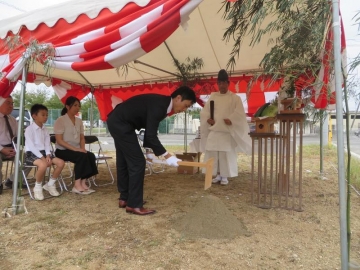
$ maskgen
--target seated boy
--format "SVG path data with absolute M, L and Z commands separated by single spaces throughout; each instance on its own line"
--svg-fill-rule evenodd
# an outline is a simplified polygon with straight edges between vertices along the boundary
M 25 163 L 29 165 L 33 165 L 37 166 L 37 171 L 35 175 L 36 181 L 34 189 L 33 188 L 35 200 L 43 200 L 44 198 L 42 188 L 49 192 L 53 196 L 58 196 L 60 195 L 56 188 L 55 183 L 59 176 L 65 164 L 63 160 L 55 157 L 51 153 L 50 136 L 48 131 L 44 125 L 47 121 L 48 117 L 48 108 L 41 104 L 36 104 L 31 107 L 31 115 L 33 119 L 33 123 L 25 129 L 25 149 L 26 153 L 25 158 Z M 48 182 L 43 187 L 42 184 L 47 168 L 53 164 L 56 166 Z

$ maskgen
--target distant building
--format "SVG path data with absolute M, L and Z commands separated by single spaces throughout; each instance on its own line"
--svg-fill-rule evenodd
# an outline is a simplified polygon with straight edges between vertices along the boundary
M 349 122 L 350 130 L 352 131 L 356 131 L 360 129 L 360 112 L 352 111 L 349 114 Z M 331 117 L 331 129 L 333 132 L 337 131 L 336 118 L 336 112 L 334 111 L 330 113 Z M 346 129 L 346 116 L 347 115 L 343 114 L 343 131 L 347 130 Z M 330 130 L 330 127 L 329 128 Z
M 174 123 L 172 128 L 172 132 L 170 128 L 170 133 L 185 133 L 185 129 L 188 134 L 195 134 L 198 126 L 198 125 L 194 124 L 200 120 L 196 119 L 193 119 L 192 115 L 191 115 L 188 113 L 182 112 L 184 113 L 179 113 L 175 115 L 174 119 Z

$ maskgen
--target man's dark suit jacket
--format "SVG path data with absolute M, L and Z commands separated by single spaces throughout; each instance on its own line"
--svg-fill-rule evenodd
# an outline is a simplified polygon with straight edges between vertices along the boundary
M 157 135 L 159 124 L 167 115 L 167 110 L 171 101 L 171 97 L 157 94 L 144 94 L 142 95 L 135 96 L 116 106 L 114 110 L 108 115 L 108 121 L 112 123 L 121 134 L 116 135 L 129 135 L 135 132 L 135 129 L 139 130 L 144 127 L 145 133 L 143 146 L 152 149 L 155 155 L 159 156 L 167 152 L 158 139 Z

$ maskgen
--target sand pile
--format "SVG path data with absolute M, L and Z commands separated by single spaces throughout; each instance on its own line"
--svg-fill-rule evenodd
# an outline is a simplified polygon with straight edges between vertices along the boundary
M 243 223 L 236 218 L 226 207 L 224 203 L 219 198 L 209 195 L 201 198 L 187 214 L 175 222 L 174 228 L 181 233 L 184 237 L 193 239 L 196 238 L 219 239 L 228 239 L 244 235 L 250 235 Z

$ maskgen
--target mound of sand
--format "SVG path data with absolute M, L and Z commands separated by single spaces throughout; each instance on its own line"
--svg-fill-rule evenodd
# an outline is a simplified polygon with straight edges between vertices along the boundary
M 224 203 L 218 198 L 212 195 L 208 195 L 201 198 L 191 210 L 184 216 L 174 223 L 174 228 L 182 234 L 186 238 L 194 239 L 198 238 L 215 239 L 230 239 L 235 237 L 244 235 L 248 236 L 249 233 L 243 223 L 236 218 L 226 207 Z

